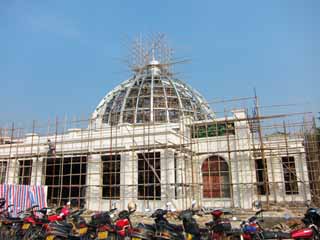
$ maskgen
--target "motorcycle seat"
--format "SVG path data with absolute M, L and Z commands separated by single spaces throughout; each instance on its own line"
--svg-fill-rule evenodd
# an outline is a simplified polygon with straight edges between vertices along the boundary
M 174 230 L 175 231 L 182 232 L 183 230 L 183 226 L 179 225 L 171 224 L 169 222 L 168 227 Z
M 241 229 L 235 228 L 234 228 L 229 231 L 227 231 L 227 235 L 238 236 L 239 236 L 243 233 Z
M 210 231 L 206 228 L 199 228 L 200 233 L 206 233 Z
M 18 217 L 7 217 L 6 220 L 16 222 L 22 222 L 22 219 Z
M 56 222 L 50 225 L 52 226 L 49 227 L 53 228 L 64 229 L 68 231 L 73 228 L 73 225 L 69 223 L 61 221 L 62 222 Z
M 213 227 L 215 223 L 214 221 L 211 221 L 204 224 L 208 227 Z
M 47 218 L 41 218 L 39 219 L 38 220 L 39 224 L 51 223 L 50 222 Z
M 149 230 L 155 230 L 155 229 L 154 225 L 150 224 L 139 223 L 137 227 L 145 228 Z
M 291 237 L 290 233 L 286 232 L 278 231 L 263 231 L 262 234 L 264 239 L 291 239 Z
M 91 223 L 87 223 L 87 226 L 90 228 L 97 228 L 98 225 L 96 224 Z

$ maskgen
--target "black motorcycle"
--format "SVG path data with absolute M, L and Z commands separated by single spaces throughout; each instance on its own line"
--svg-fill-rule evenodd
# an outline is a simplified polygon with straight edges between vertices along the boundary
M 113 221 L 111 215 L 118 209 L 116 208 L 115 208 L 108 211 L 97 213 L 91 216 L 91 220 L 89 224 L 88 225 L 88 234 L 90 238 L 90 239 L 94 239 L 103 240 L 112 239 L 112 235 L 115 236 L 116 234 Z
M 185 210 L 180 213 L 178 218 L 183 221 L 183 226 L 186 237 L 187 240 L 200 240 L 209 239 L 209 230 L 205 228 L 200 228 L 198 224 L 194 218 L 194 215 L 198 213 L 198 211 L 191 209 L 187 209 L 189 210 Z
M 184 239 L 183 230 L 183 226 L 179 225 L 171 224 L 165 217 L 165 216 L 168 212 L 168 210 L 158 209 L 150 216 L 155 219 L 155 232 L 154 239 L 160 240 L 167 239 L 181 240 Z

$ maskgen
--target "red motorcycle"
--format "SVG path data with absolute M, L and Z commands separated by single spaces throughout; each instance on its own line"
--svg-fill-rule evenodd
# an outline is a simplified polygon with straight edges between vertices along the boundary
M 131 233 L 133 228 L 132 225 L 130 218 L 130 215 L 136 210 L 130 210 L 130 208 L 128 212 L 128 210 L 124 210 L 122 211 L 118 214 L 118 218 L 115 222 L 115 226 L 118 239 L 130 239 Z
M 223 239 L 227 237 L 232 228 L 231 225 L 230 220 L 226 218 L 222 218 L 222 216 L 224 212 L 221 210 L 215 210 L 211 212 L 213 219 L 211 222 L 206 223 L 207 228 L 208 227 L 210 234 L 210 239 L 215 240 L 219 240 Z
M 309 208 L 305 214 L 304 219 L 303 217 L 302 221 L 305 225 L 305 228 L 292 231 L 289 236 L 293 239 L 306 239 L 319 240 L 320 238 L 319 227 L 320 229 L 320 209 L 318 208 Z
M 89 225 L 88 223 L 90 235 L 92 235 L 94 239 L 103 240 L 110 239 L 111 237 L 110 238 L 111 235 L 116 236 L 116 231 L 114 227 L 113 226 L 113 222 L 112 217 L 117 208 L 114 208 L 109 211 L 97 213 L 91 216 L 91 221 Z
M 22 237 L 23 235 L 23 239 L 41 239 L 44 237 L 45 233 L 47 230 L 49 223 L 57 221 L 61 221 L 65 219 L 70 213 L 69 209 L 65 207 L 56 209 L 57 213 L 56 214 L 48 215 L 48 212 L 49 208 L 43 208 L 39 210 L 33 210 L 39 206 L 36 205 L 26 210 L 24 214 L 23 223 L 20 232 L 19 232 Z

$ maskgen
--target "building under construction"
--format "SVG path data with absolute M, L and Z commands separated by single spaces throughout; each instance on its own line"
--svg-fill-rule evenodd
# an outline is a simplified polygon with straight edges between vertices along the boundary
M 86 119 L 54 119 L 44 126 L 34 121 L 31 128 L 20 128 L 13 124 L 0 129 L 0 184 L 42 185 L 46 187 L 48 204 L 61 204 L 71 199 L 77 199 L 89 209 L 94 210 L 109 209 L 114 202 L 118 208 L 125 208 L 130 201 L 136 202 L 140 211 L 162 207 L 168 201 L 177 209 L 187 208 L 192 200 L 197 200 L 200 206 L 215 207 L 225 207 L 251 209 L 255 200 L 260 200 L 268 206 L 274 204 L 301 205 L 308 201 L 319 204 L 320 189 L 319 138 L 311 113 L 290 113 L 287 108 L 284 114 L 271 112 L 278 106 L 259 106 L 258 96 L 219 101 L 207 101 L 195 90 L 173 74 L 167 61 L 157 53 L 158 48 L 152 45 L 152 54 L 148 57 L 142 53 L 144 61 L 133 69 L 132 77 L 115 88 L 102 99 L 92 115 Z

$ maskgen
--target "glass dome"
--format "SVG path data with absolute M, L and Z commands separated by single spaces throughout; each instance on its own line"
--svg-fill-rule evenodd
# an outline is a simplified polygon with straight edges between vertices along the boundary
M 164 66 L 153 60 L 146 66 L 138 72 L 130 79 L 122 83 L 104 97 L 94 112 L 93 117 L 102 120 L 102 123 L 113 125 L 124 123 L 138 124 L 143 123 L 174 123 L 179 121 L 181 117 L 190 116 L 195 120 L 213 119 L 213 113 L 201 95 L 186 84 L 178 79 L 174 79 Z

